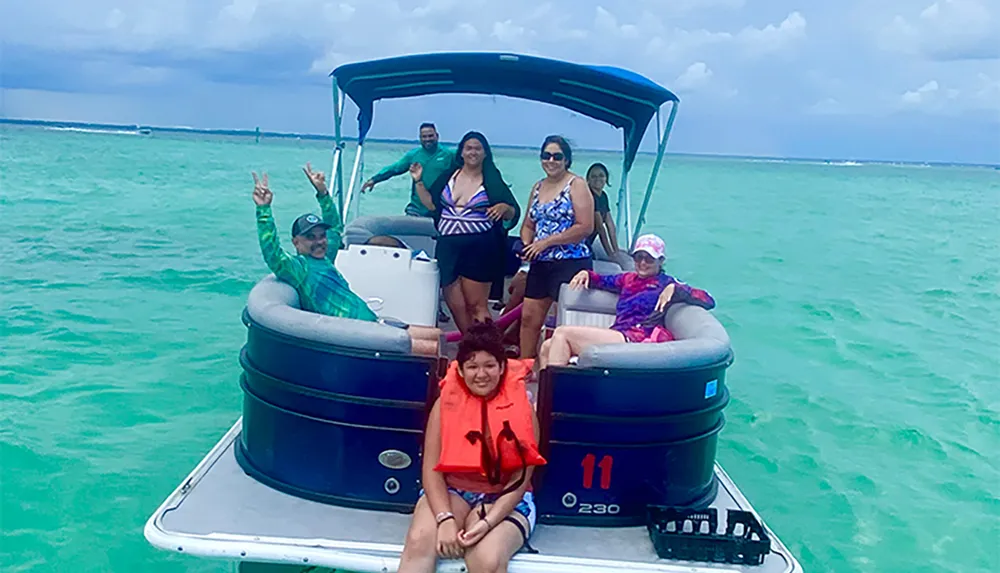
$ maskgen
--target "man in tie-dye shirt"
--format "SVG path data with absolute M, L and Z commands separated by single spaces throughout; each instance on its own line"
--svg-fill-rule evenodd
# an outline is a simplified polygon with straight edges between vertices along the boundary
M 309 213 L 298 217 L 292 225 L 292 241 L 297 253 L 291 254 L 281 248 L 271 209 L 272 196 L 266 172 L 260 178 L 253 172 L 255 186 L 253 197 L 256 207 L 258 237 L 264 261 L 277 278 L 293 286 L 298 293 L 302 310 L 330 316 L 374 322 L 381 322 L 377 316 L 360 297 L 351 290 L 347 281 L 333 263 L 342 244 L 343 225 L 338 207 L 328 192 L 323 173 L 312 171 L 309 164 L 303 169 L 316 191 L 316 197 L 321 209 L 322 217 Z M 409 331 L 415 353 L 436 355 L 441 332 L 435 328 L 401 325 Z

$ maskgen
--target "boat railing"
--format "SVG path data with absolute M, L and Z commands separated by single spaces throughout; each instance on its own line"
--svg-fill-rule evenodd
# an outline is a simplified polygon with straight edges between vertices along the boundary
M 678 112 L 679 102 L 672 102 L 670 113 L 665 127 L 661 134 L 660 125 L 660 112 L 658 111 L 656 117 L 656 122 L 658 137 L 657 153 L 647 186 L 635 225 L 634 230 L 630 236 L 625 238 L 630 250 L 634 245 L 634 241 L 639 236 L 644 223 L 648 206 L 654 190 L 658 175 L 665 153 L 666 146 Z

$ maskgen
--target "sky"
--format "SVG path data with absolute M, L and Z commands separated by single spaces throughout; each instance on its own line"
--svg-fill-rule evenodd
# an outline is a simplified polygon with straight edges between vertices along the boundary
M 673 90 L 682 100 L 670 150 L 675 152 L 794 157 L 1000 163 L 1000 0 L 510 0 L 0 0 L 0 116 L 14 118 L 284 131 L 332 134 L 330 71 L 341 63 L 413 53 L 440 51 L 490 51 L 520 53 L 632 69 Z M 621 139 L 611 128 L 546 105 L 481 96 L 438 96 L 378 104 L 372 137 L 415 138 L 420 121 L 436 121 L 445 140 L 456 141 L 469 128 L 484 131 L 495 144 L 533 144 L 550 132 L 563 133 L 582 146 L 614 148 Z

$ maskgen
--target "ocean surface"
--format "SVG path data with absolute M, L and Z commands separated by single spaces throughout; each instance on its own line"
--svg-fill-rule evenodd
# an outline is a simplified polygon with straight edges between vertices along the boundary
M 733 395 L 718 457 L 773 530 L 796 554 L 806 570 L 868 573 L 997 572 L 1000 563 L 1000 171 L 987 168 L 895 166 L 668 157 L 657 186 L 646 229 L 661 234 L 669 246 L 668 271 L 712 293 L 720 303 L 716 314 L 732 335 L 736 358 L 728 379 Z M 269 171 L 279 226 L 284 230 L 299 213 L 315 209 L 313 194 L 300 169 L 307 161 L 329 171 L 329 143 L 229 137 L 108 134 L 2 126 L 0 134 L 0 570 L 7 572 L 94 571 L 190 572 L 229 571 L 229 565 L 158 551 L 142 539 L 143 522 L 240 415 L 237 355 L 246 334 L 239 317 L 249 290 L 266 272 L 256 244 L 250 170 Z M 522 200 L 541 171 L 533 151 L 499 150 L 498 164 Z M 402 177 L 381 185 L 361 203 L 361 214 L 402 213 L 409 187 Z M 406 147 L 385 145 L 369 148 L 367 174 L 397 157 Z M 636 208 L 653 158 L 640 157 L 634 182 Z M 582 172 L 593 159 L 619 164 L 612 154 L 578 152 L 575 167 Z

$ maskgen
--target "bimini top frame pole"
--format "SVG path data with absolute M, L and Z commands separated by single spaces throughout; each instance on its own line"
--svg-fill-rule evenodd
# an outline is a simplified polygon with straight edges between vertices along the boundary
M 652 194 L 655 188 L 655 185 L 660 167 L 665 154 L 666 146 L 670 136 L 678 110 L 679 105 L 679 101 L 671 102 L 670 112 L 666 126 L 659 138 L 657 153 L 640 209 L 632 236 L 625 238 L 630 251 L 634 244 L 635 239 L 640 235 L 641 229 L 645 221 L 645 217 Z M 657 121 L 658 133 L 659 131 L 659 111 Z
M 649 123 L 665 103 L 679 101 L 675 94 L 645 77 L 621 68 L 585 65 L 531 56 L 500 53 L 439 53 L 406 56 L 343 65 L 334 70 L 335 104 L 342 111 L 344 96 L 351 98 L 358 107 L 358 134 L 359 152 L 372 125 L 375 101 L 386 99 L 405 98 L 436 94 L 470 94 L 499 95 L 553 104 L 609 124 L 623 130 L 623 185 L 619 192 L 619 209 L 624 209 L 625 235 L 632 240 L 630 198 L 628 192 L 628 176 Z M 355 183 L 352 178 L 347 187 L 344 214 L 351 212 L 350 197 Z

